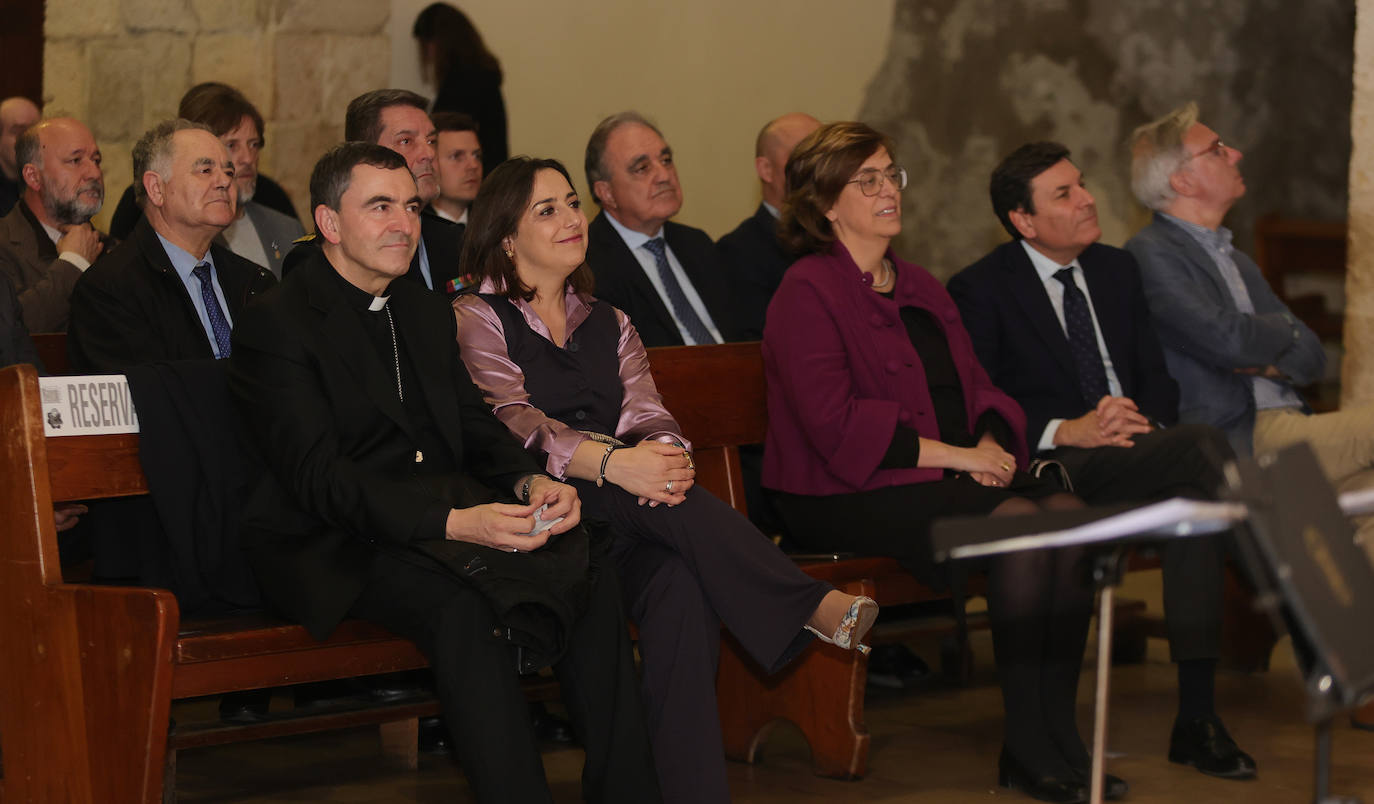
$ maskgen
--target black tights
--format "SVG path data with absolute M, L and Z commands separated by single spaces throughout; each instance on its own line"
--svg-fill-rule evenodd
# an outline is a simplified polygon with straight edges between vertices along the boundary
M 1090 758 L 1077 729 L 1075 715 L 1076 695 L 1094 597 L 1079 548 L 1017 552 L 994 559 L 989 569 L 988 604 L 994 650 L 1005 709 L 1005 746 L 1027 769 L 1068 779 L 1074 769 L 1086 770 Z M 990 516 L 1014 516 L 1045 510 L 1064 510 L 1083 507 L 1082 501 L 1069 494 L 1056 494 L 1038 501 L 1021 498 L 1008 499 L 991 512 Z

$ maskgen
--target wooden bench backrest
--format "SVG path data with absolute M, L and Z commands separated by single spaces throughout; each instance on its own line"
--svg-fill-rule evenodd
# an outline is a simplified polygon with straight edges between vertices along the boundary
M 666 407 L 674 416 L 694 448 L 698 483 L 743 513 L 747 513 L 738 453 L 739 445 L 762 444 L 767 427 L 766 390 L 760 345 L 757 341 L 706 346 L 661 347 L 647 350 L 652 374 Z

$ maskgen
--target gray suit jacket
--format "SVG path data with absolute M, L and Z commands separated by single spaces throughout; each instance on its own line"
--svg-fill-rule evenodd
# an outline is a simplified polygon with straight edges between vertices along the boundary
M 1167 364 L 1180 389 L 1180 421 L 1209 423 L 1223 430 L 1238 454 L 1251 455 L 1255 410 L 1251 378 L 1235 370 L 1274 365 L 1296 386 L 1307 385 L 1320 378 L 1325 366 L 1325 354 L 1317 335 L 1293 315 L 1271 290 L 1254 261 L 1238 250 L 1232 253 L 1256 312 L 1241 313 L 1211 256 L 1193 237 L 1176 224 L 1156 214 L 1154 221 L 1125 244 L 1140 265 L 1143 287 L 1165 354 Z
M 283 260 L 292 247 L 294 242 L 305 234 L 299 221 L 254 201 L 250 201 L 245 206 L 245 213 L 256 231 L 268 260 L 268 264 L 261 267 L 268 268 L 279 281 L 281 277 Z M 218 241 L 227 247 L 222 235 Z
M 81 271 L 71 263 L 58 259 L 56 248 L 22 200 L 0 220 L 0 272 L 7 276 L 17 292 L 27 326 L 30 332 L 58 332 L 67 329 L 69 314 L 69 298 Z M 102 235 L 107 252 L 115 242 Z

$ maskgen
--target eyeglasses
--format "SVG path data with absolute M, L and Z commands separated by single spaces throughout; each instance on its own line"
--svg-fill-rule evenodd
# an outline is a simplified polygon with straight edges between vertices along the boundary
M 858 184 L 862 193 L 866 196 L 876 196 L 881 190 L 885 179 L 891 181 L 896 190 L 900 191 L 906 188 L 908 181 L 908 177 L 905 168 L 897 165 L 892 165 L 884 170 L 873 168 L 867 168 L 859 171 L 856 178 L 852 179 L 848 182 Z
M 1225 157 L 1229 146 L 1219 139 L 1206 148 L 1196 153 L 1189 154 L 1183 162 L 1208 155 L 1215 155 Z

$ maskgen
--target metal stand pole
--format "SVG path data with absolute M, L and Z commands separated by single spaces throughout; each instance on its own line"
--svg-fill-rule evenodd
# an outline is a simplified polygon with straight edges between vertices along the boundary
M 1105 584 L 1100 592 L 1097 671 L 1094 718 L 1090 801 L 1094 804 L 1102 804 L 1104 791 L 1104 776 L 1111 654 L 1114 586 Z
M 1331 735 L 1331 720 L 1327 718 L 1317 723 L 1315 728 L 1314 777 L 1314 804 L 1325 804 L 1329 801 L 1330 785 L 1330 759 L 1332 742 Z
M 1123 549 L 1116 549 L 1098 556 L 1094 559 L 1093 578 L 1099 593 L 1099 628 L 1090 793 L 1090 804 L 1102 804 L 1105 788 L 1104 782 L 1110 675 L 1112 648 L 1114 601 L 1114 589 L 1121 582 Z

